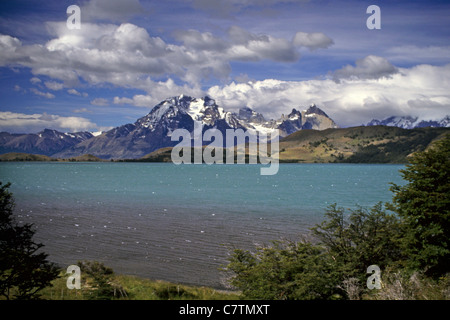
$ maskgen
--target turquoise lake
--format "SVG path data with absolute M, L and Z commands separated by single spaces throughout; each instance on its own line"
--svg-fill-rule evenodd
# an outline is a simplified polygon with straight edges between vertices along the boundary
M 295 239 L 308 233 L 310 227 L 321 221 L 326 208 L 334 203 L 347 208 L 366 207 L 391 200 L 390 183 L 403 184 L 399 171 L 404 165 L 352 164 L 280 164 L 278 174 L 271 176 L 261 176 L 259 165 L 175 165 L 171 163 L 107 163 L 3 162 L 0 166 L 0 181 L 13 183 L 10 190 L 15 195 L 17 220 L 34 224 L 36 231 L 35 240 L 44 244 L 44 251 L 49 254 L 49 259 L 65 267 L 81 260 L 98 260 L 113 268 L 115 272 L 188 284 L 212 286 L 218 288 L 226 287 L 226 276 L 218 269 L 226 265 L 229 247 L 249 248 L 281 238 Z

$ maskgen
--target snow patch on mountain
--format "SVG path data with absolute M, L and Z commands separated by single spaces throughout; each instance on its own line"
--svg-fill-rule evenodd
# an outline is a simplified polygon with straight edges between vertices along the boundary
M 450 127 L 450 116 L 447 116 L 442 119 L 438 120 L 423 120 L 418 117 L 404 116 L 392 116 L 382 120 L 373 119 L 368 124 L 367 122 L 366 126 L 374 126 L 378 125 L 391 126 L 399 127 L 405 129 L 409 129 L 425 127 Z

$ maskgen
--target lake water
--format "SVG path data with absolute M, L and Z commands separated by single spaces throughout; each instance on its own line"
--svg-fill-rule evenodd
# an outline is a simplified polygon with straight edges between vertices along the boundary
M 229 247 L 249 248 L 281 238 L 295 239 L 308 232 L 309 228 L 322 220 L 325 209 L 334 202 L 343 207 L 371 206 L 380 201 L 391 201 L 390 182 L 403 184 L 399 171 L 404 165 L 316 164 L 281 164 L 278 173 L 272 176 L 260 176 L 260 165 L 176 165 L 168 163 L 78 163 L 2 162 L 0 166 L 0 182 L 13 182 L 10 190 L 15 196 L 18 220 L 36 225 L 35 240 L 44 244 L 44 251 L 49 254 L 49 259 L 63 266 L 74 264 L 80 260 L 98 260 L 113 268 L 115 272 L 182 283 L 224 288 L 225 275 L 218 269 L 226 265 Z

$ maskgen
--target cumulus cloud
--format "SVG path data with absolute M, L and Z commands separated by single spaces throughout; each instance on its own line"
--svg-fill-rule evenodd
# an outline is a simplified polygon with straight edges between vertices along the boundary
M 41 80 L 40 79 L 36 77 L 32 77 L 30 80 L 30 81 L 32 84 L 36 84 L 41 83 Z
M 308 33 L 298 31 L 295 35 L 293 39 L 293 45 L 300 47 L 306 47 L 313 51 L 321 48 L 324 49 L 329 47 L 335 42 L 323 33 L 318 32 Z
M 282 62 L 292 62 L 297 61 L 300 57 L 300 55 L 292 42 L 282 38 L 278 38 L 268 35 L 259 35 L 251 33 L 242 28 L 234 26 L 229 29 L 228 33 L 231 40 L 231 43 L 226 53 L 226 57 L 231 60 L 253 61 L 257 61 L 265 59 Z
M 74 109 L 73 112 L 76 113 L 89 113 L 93 112 L 91 111 L 86 108 L 82 108 L 78 109 Z
M 267 60 L 279 62 L 295 62 L 300 58 L 299 45 L 312 49 L 326 48 L 332 40 L 320 33 L 301 33 L 303 39 L 298 35 L 292 40 L 265 34 L 256 34 L 236 26 L 230 27 L 227 33 L 220 37 L 208 32 L 200 32 L 196 30 L 181 30 L 174 32 L 174 38 L 182 44 L 169 43 L 159 37 L 151 36 L 146 29 L 130 23 L 123 23 L 119 25 L 84 22 L 80 30 L 69 30 L 63 22 L 50 22 L 46 24 L 53 38 L 44 44 L 23 45 L 19 39 L 5 35 L 0 35 L 0 66 L 17 65 L 29 67 L 35 76 L 47 76 L 57 81 L 49 82 L 45 85 L 52 90 L 63 87 L 75 87 L 82 79 L 90 84 L 110 83 L 118 86 L 144 89 L 142 84 L 148 78 L 176 78 L 188 83 L 192 86 L 198 85 L 205 79 L 215 78 L 222 80 L 227 79 L 231 72 L 231 61 L 258 61 Z
M 65 132 L 71 132 L 100 130 L 104 130 L 109 128 L 99 127 L 96 124 L 85 118 L 79 117 L 66 117 L 44 113 L 42 114 L 28 114 L 9 112 L 0 112 L 0 131 L 4 131 L 12 133 L 31 133 L 38 132 L 46 128 L 54 129 Z
M 114 97 L 113 102 L 115 104 L 127 104 L 136 106 L 141 107 L 153 107 L 151 106 L 155 104 L 155 99 L 150 96 L 144 95 L 134 95 L 132 99 L 128 98 L 126 98 Z
M 65 86 L 61 83 L 53 81 L 48 81 L 44 82 L 45 85 L 48 89 L 56 91 L 62 90 L 64 87 Z
M 417 116 L 423 119 L 440 119 L 447 115 L 450 108 L 450 94 L 448 90 L 450 83 L 450 64 L 443 66 L 420 65 L 410 68 L 398 68 L 398 72 L 388 77 L 370 78 L 366 76 L 358 77 L 344 78 L 337 82 L 331 79 L 300 81 L 284 81 L 269 79 L 244 83 L 232 83 L 228 85 L 211 87 L 207 92 L 224 108 L 236 111 L 241 107 L 248 106 L 272 118 L 278 118 L 280 114 L 290 112 L 292 108 L 306 108 L 313 103 L 317 104 L 341 126 L 351 126 L 364 124 L 374 118 L 381 119 L 394 115 L 406 115 Z
M 39 96 L 49 99 L 54 99 L 55 97 L 56 96 L 48 92 L 43 92 L 35 88 L 31 88 L 30 91 Z
M 218 52 L 227 48 L 228 46 L 226 42 L 219 38 L 214 36 L 212 33 L 208 32 L 201 33 L 200 31 L 189 29 L 191 30 L 178 30 L 174 32 L 174 37 L 181 42 L 187 47 L 194 49 L 210 51 L 216 51 Z
M 4 66 L 10 64 L 14 64 L 18 59 L 18 54 L 19 54 L 18 50 L 22 46 L 22 42 L 18 39 L 14 37 L 12 37 L 8 35 L 1 35 L 0 33 L 0 66 Z M 21 55 L 20 59 L 24 59 L 23 55 Z
M 68 93 L 72 95 L 87 97 L 88 97 L 88 93 L 84 92 L 82 93 L 78 91 L 77 90 L 72 88 L 72 89 L 67 90 L 67 94 Z
M 369 55 L 362 59 L 358 59 L 355 63 L 355 66 L 348 65 L 338 70 L 333 73 L 333 78 L 337 81 L 341 79 L 378 79 L 384 77 L 389 77 L 398 72 L 398 69 L 387 60 L 385 58 L 372 55 Z
M 109 105 L 109 101 L 107 99 L 103 98 L 96 98 L 89 103 L 96 106 L 105 106 Z
M 148 79 L 145 82 L 147 86 L 147 90 L 146 90 L 148 94 L 144 95 L 141 94 L 135 95 L 131 98 L 114 96 L 113 103 L 119 105 L 130 105 L 138 107 L 145 107 L 150 109 L 163 100 L 169 97 L 173 96 L 177 96 L 184 94 L 195 97 L 200 97 L 206 93 L 198 86 L 191 87 L 186 84 L 182 85 L 178 85 L 171 79 L 165 81 L 155 82 Z

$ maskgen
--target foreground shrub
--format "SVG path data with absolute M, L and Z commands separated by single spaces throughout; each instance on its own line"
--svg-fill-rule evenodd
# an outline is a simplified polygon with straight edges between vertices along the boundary
M 306 242 L 276 241 L 270 246 L 257 247 L 255 253 L 245 250 L 235 249 L 226 270 L 232 273 L 231 284 L 242 291 L 242 297 L 248 299 L 323 299 L 340 298 L 342 290 L 337 287 L 338 276 L 335 272 L 334 262 L 321 246 L 317 246 Z
M 407 255 L 407 266 L 409 270 L 423 270 L 427 276 L 437 278 L 442 276 L 450 271 L 450 151 L 450 133 L 445 138 L 436 142 L 429 150 L 415 154 L 411 159 L 405 170 L 400 171 L 403 177 L 408 183 L 402 186 L 395 185 L 390 189 L 394 192 L 392 209 L 402 218 L 406 231 L 404 239 L 404 249 Z
M 276 241 L 270 246 L 256 248 L 256 252 L 237 249 L 233 251 L 226 270 L 232 274 L 230 283 L 242 292 L 243 298 L 260 299 L 334 299 L 342 298 L 358 299 L 367 291 L 366 282 L 368 276 L 367 269 L 370 265 L 376 265 L 383 269 L 389 265 L 400 264 L 402 253 L 400 247 L 400 239 L 402 235 L 401 223 L 396 216 L 385 211 L 380 203 L 369 209 L 360 208 L 347 211 L 334 205 L 330 206 L 326 213 L 326 219 L 311 230 L 316 237 L 317 245 L 310 242 Z
M 23 224 L 18 222 L 13 214 L 14 208 L 14 200 L 13 196 L 9 191 L 10 183 L 4 184 L 0 181 L 0 295 L 8 300 L 11 299 L 38 299 L 40 296 L 40 291 L 50 285 L 52 281 L 58 277 L 59 271 L 56 264 L 52 263 L 47 260 L 47 254 L 41 250 L 44 245 L 33 240 L 35 232 L 32 224 Z
M 346 211 L 344 208 L 338 208 L 335 204 L 330 206 L 327 210 L 325 214 L 326 219 L 320 224 L 312 228 L 313 234 L 317 239 L 326 249 L 336 263 L 337 271 L 341 274 L 342 280 L 353 278 L 357 279 L 364 284 L 367 276 L 366 271 L 370 265 L 376 265 L 382 269 L 391 266 L 399 265 L 403 257 L 401 246 L 401 240 L 403 235 L 403 231 L 400 219 L 394 214 L 386 212 L 380 202 L 369 209 L 364 208 L 350 209 Z
M 126 297 L 127 293 L 122 287 L 122 286 L 114 282 L 113 279 L 114 272 L 111 268 L 107 267 L 102 263 L 97 261 L 82 261 L 77 263 L 79 267 L 80 267 L 84 283 L 84 287 L 89 289 L 89 298 L 97 300 L 109 300 L 115 298 L 122 297 Z

